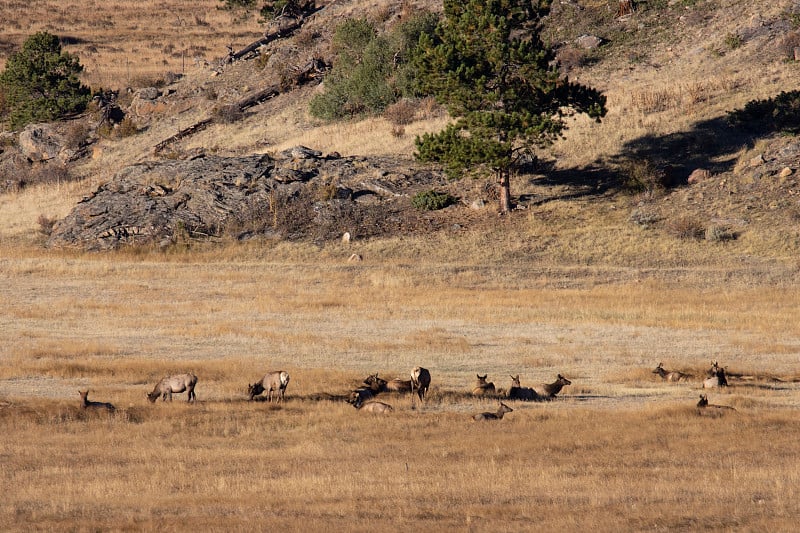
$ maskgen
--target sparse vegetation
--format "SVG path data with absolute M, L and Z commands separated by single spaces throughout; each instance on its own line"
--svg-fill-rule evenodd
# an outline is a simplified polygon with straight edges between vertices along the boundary
M 553 2 L 546 42 L 568 43 L 589 28 L 610 41 L 591 61 L 575 60 L 569 78 L 603 89 L 609 111 L 600 126 L 581 116 L 570 118 L 568 134 L 514 179 L 518 208 L 505 216 L 456 204 L 445 210 L 419 212 L 403 194 L 404 212 L 389 211 L 366 195 L 350 203 L 332 180 L 318 189 L 251 200 L 220 233 L 200 240 L 189 222 L 176 229 L 174 240 L 103 254 L 41 248 L 44 233 L 120 168 L 161 158 L 276 151 L 302 144 L 327 154 L 411 158 L 414 136 L 442 130 L 451 119 L 432 99 L 407 98 L 377 116 L 321 125 L 307 116 L 310 86 L 249 109 L 247 120 L 219 124 L 154 156 L 153 145 L 277 77 L 278 61 L 243 60 L 220 68 L 215 59 L 262 36 L 262 26 L 243 23 L 213 0 L 185 3 L 97 3 L 91 11 L 51 0 L 29 3 L 0 0 L 0 12 L 13 14 L 0 45 L 1 62 L 33 31 L 47 29 L 70 36 L 62 45 L 87 65 L 81 80 L 94 87 L 167 80 L 166 71 L 186 73 L 158 99 L 136 110 L 141 131 L 122 142 L 94 142 L 95 119 L 77 123 L 67 142 L 92 154 L 68 165 L 71 178 L 49 180 L 60 165 L 2 158 L 0 168 L 0 270 L 4 278 L 0 403 L 4 481 L 11 487 L 0 504 L 0 530 L 219 530 L 413 527 L 452 530 L 657 530 L 792 531 L 800 511 L 796 480 L 800 409 L 798 273 L 796 94 L 797 64 L 785 60 L 792 36 L 781 36 L 783 5 L 731 0 L 641 1 L 629 21 L 617 21 L 609 1 Z M 320 399 L 329 393 L 345 393 L 369 373 L 405 377 L 419 363 L 431 369 L 434 384 L 425 404 L 397 396 L 383 397 L 395 412 L 377 420 L 344 404 Z M 282 60 L 287 69 L 314 53 L 330 60 L 328 13 L 370 19 L 378 34 L 406 17 L 408 6 L 439 7 L 432 2 L 357 2 L 338 2 L 308 23 L 304 40 L 280 42 L 281 53 L 312 43 Z M 554 402 L 514 403 L 500 431 L 471 422 L 472 413 L 497 409 L 496 401 L 467 397 L 476 373 L 489 373 L 501 390 L 514 374 L 535 388 L 562 372 L 573 382 Z M 650 371 L 657 362 L 701 376 L 712 357 L 743 378 L 708 398 L 709 403 L 733 406 L 737 412 L 713 417 L 696 412 L 698 382 L 663 384 Z M 149 405 L 143 396 L 163 375 L 189 371 L 198 374 L 197 404 Z M 281 406 L 246 401 L 246 384 L 272 368 L 290 370 L 294 389 Z M 458 192 L 460 198 L 495 199 L 494 181 L 430 182 L 409 174 L 414 190 Z M 759 19 L 770 34 L 749 33 L 736 52 L 717 58 L 705 47 Z M 115 403 L 116 415 L 94 416 L 79 407 L 78 391 L 90 388 L 92 398 Z M 185 42 L 204 42 L 206 63 L 180 65 Z M 3 157 L 16 149 L 18 136 L 0 133 Z M 709 169 L 709 176 L 688 186 L 685 179 L 695 168 Z M 313 228 L 302 241 L 291 233 L 299 222 Z M 370 237 L 378 225 L 391 228 L 392 236 Z M 380 187 L 381 171 L 368 178 Z

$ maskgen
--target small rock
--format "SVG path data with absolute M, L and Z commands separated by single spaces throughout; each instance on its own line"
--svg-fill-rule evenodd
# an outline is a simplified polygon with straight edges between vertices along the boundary
M 350 243 L 351 239 L 351 235 L 349 232 L 345 232 L 342 236 L 341 241 L 345 244 Z
M 793 170 L 788 167 L 784 167 L 779 174 L 780 179 L 781 178 L 785 178 L 790 176 L 793 174 Z
M 484 200 L 480 199 L 476 199 L 478 200 L 475 200 L 471 203 L 470 208 L 474 210 L 479 210 L 484 208 L 485 204 Z
M 705 169 L 699 168 L 693 171 L 689 176 L 687 180 L 688 184 L 695 184 L 708 179 L 711 177 L 711 172 Z
M 575 40 L 576 45 L 582 48 L 587 49 L 595 49 L 599 47 L 602 43 L 602 39 L 596 36 L 584 34 L 579 37 Z
M 766 162 L 762 154 L 760 154 L 750 159 L 749 164 L 751 167 L 758 166 Z

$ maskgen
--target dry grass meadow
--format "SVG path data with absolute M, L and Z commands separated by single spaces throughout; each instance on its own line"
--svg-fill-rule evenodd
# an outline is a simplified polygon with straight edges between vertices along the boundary
M 155 143 L 204 117 L 211 102 L 180 110 L 124 143 L 104 139 L 79 181 L 28 188 L 0 196 L 0 515 L 1 531 L 306 531 L 322 529 L 353 531 L 425 527 L 448 531 L 794 531 L 800 514 L 800 288 L 797 238 L 755 220 L 736 242 L 711 244 L 643 230 L 628 222 L 631 198 L 588 198 L 533 183 L 514 185 L 546 200 L 529 211 L 471 228 L 365 242 L 312 244 L 263 241 L 204 244 L 97 254 L 43 249 L 37 217 L 62 217 L 115 168 L 142 157 Z M 718 56 L 702 52 L 757 15 L 769 18 L 791 3 L 714 0 L 728 9 L 690 38 L 652 47 L 648 61 L 631 63 L 619 77 L 603 62 L 579 75 L 609 94 L 609 117 L 597 127 L 578 121 L 552 152 L 563 167 L 576 168 L 618 152 L 632 139 L 682 132 L 733 107 L 797 86 L 796 64 L 752 60 L 754 43 Z M 0 1 L 2 56 L 40 28 L 73 37 L 66 49 L 79 54 L 92 86 L 124 85 L 185 70 L 187 78 L 209 76 L 191 57 L 212 59 L 261 35 L 258 26 L 218 10 L 216 1 L 85 2 L 82 11 L 56 0 Z M 344 154 L 411 153 L 414 133 L 441 126 L 442 116 L 412 124 L 399 140 L 383 118 L 320 127 L 307 117 L 301 96 L 286 95 L 226 132 L 211 128 L 186 144 L 219 144 L 218 153 L 243 153 L 303 144 Z M 418 364 L 432 371 L 431 397 L 422 405 L 406 396 L 385 396 L 395 412 L 375 417 L 334 399 L 355 387 L 370 373 L 403 378 Z M 506 402 L 515 410 L 499 422 L 473 423 L 471 414 L 496 410 L 498 399 L 475 399 L 468 395 L 476 374 L 486 374 L 502 390 L 519 374 L 523 385 L 539 390 L 560 372 L 573 381 L 554 402 Z M 147 403 L 145 395 L 163 375 L 189 371 L 198 375 L 197 402 Z M 279 368 L 292 375 L 284 405 L 246 401 L 246 385 Z M 731 373 L 729 389 L 706 391 L 711 403 L 736 409 L 697 411 L 702 375 L 715 358 Z M 115 404 L 113 416 L 81 410 L 78 391 L 89 388 L 91 400 Z M 668 384 L 651 372 L 658 365 L 696 375 L 692 381 Z M 381 9 L 380 2 L 338 2 L 344 13 Z M 347 262 L 357 252 L 365 261 Z
M 139 255 L 85 256 L 3 250 L 0 411 L 3 498 L 0 508 L 2 530 L 304 530 L 328 527 L 350 531 L 426 526 L 465 531 L 591 530 L 792 530 L 800 509 L 798 343 L 797 288 L 766 286 L 746 277 L 716 284 L 689 270 L 683 283 L 654 279 L 594 284 L 591 272 L 575 275 L 567 269 L 477 264 L 344 262 L 345 249 L 330 250 L 312 262 L 274 246 L 167 256 Z M 422 405 L 404 397 L 386 397 L 396 410 L 387 416 L 369 415 L 325 396 L 344 394 L 369 373 L 404 377 L 415 364 L 428 367 L 434 376 L 431 398 Z M 476 373 L 487 373 L 500 389 L 508 387 L 512 373 L 534 388 L 562 373 L 573 381 L 555 402 L 508 402 L 515 410 L 497 423 L 474 423 L 470 414 L 496 408 L 496 400 L 467 396 Z M 729 390 L 707 392 L 712 403 L 736 407 L 736 411 L 703 417 L 693 408 L 701 392 L 699 380 L 667 385 L 651 372 L 657 364 L 701 375 L 714 358 L 745 379 L 732 379 Z M 143 396 L 162 375 L 187 371 L 198 374 L 197 404 L 187 406 L 184 393 L 170 403 L 149 404 Z M 246 385 L 272 369 L 286 369 L 292 376 L 284 405 L 246 401 Z M 116 415 L 97 414 L 80 410 L 78 390 L 91 389 L 90 399 L 115 403 Z

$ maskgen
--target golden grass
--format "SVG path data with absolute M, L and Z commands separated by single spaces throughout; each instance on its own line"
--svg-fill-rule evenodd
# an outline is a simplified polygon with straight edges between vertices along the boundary
M 0 402 L 4 486 L 13 487 L 0 504 L 0 529 L 192 529 L 215 530 L 328 527 L 357 531 L 403 524 L 451 529 L 525 531 L 534 523 L 545 529 L 788 529 L 797 513 L 799 407 L 797 289 L 763 284 L 716 282 L 700 269 L 684 271 L 679 283 L 661 279 L 632 280 L 606 269 L 599 283 L 590 269 L 548 267 L 537 272 L 522 262 L 445 264 L 435 261 L 345 263 L 347 249 L 318 251 L 317 261 L 281 259 L 281 247 L 249 247 L 170 255 L 152 253 L 93 255 L 47 252 L 18 247 L 3 254 Z M 396 411 L 385 417 L 365 416 L 344 403 L 325 401 L 326 395 L 343 395 L 376 370 L 384 377 L 404 376 L 418 363 L 431 369 L 434 380 L 430 399 L 422 406 L 406 397 L 386 396 Z M 511 373 L 536 390 L 561 372 L 573 381 L 557 401 L 532 404 L 513 402 L 514 411 L 498 424 L 473 424 L 470 414 L 495 408 L 497 400 L 467 396 L 476 373 L 488 373 L 499 389 L 508 389 Z M 712 403 L 736 407 L 736 412 L 700 417 L 693 408 L 701 391 L 699 377 L 688 383 L 666 384 L 651 372 L 657 363 L 701 376 L 713 359 L 751 380 L 733 380 L 726 391 L 708 391 Z M 188 370 L 199 375 L 196 405 L 187 405 L 183 393 L 172 403 L 149 404 L 143 396 L 162 375 Z M 285 405 L 245 401 L 246 384 L 279 367 L 292 374 Z M 78 391 L 90 388 L 90 399 L 116 404 L 115 416 L 99 415 L 80 410 Z

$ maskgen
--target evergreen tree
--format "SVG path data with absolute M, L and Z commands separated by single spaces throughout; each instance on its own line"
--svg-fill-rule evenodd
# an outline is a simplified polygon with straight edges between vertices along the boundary
M 560 136 L 566 127 L 564 117 L 571 113 L 585 113 L 598 120 L 606 113 L 604 96 L 594 89 L 571 82 L 559 74 L 552 50 L 544 45 L 540 37 L 541 17 L 549 8 L 549 0 L 444 0 L 444 14 L 433 37 L 422 33 L 414 62 L 420 91 L 432 95 L 446 107 L 455 121 L 441 132 L 416 138 L 417 155 L 420 160 L 442 162 L 452 177 L 474 168 L 494 171 L 500 188 L 500 212 L 510 211 L 510 174 L 518 152 L 548 145 Z
M 29 123 L 41 121 L 51 121 L 69 114 L 83 111 L 91 97 L 90 89 L 80 83 L 78 75 L 83 69 L 77 57 L 62 51 L 59 38 L 46 32 L 39 32 L 29 37 L 23 44 L 22 49 L 9 57 L 4 70 L 0 75 L 0 88 L 4 93 L 6 106 L 12 129 L 19 129 Z

